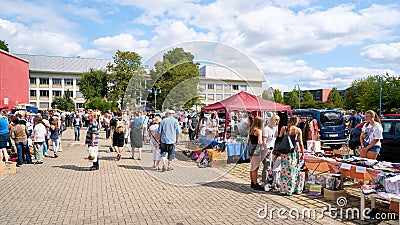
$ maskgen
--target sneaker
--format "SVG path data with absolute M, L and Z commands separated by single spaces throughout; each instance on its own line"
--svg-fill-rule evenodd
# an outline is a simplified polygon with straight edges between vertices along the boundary
M 54 158 L 58 158 L 58 155 L 56 154 L 54 154 Z
M 261 191 L 264 191 L 264 188 L 259 185 L 258 183 L 254 184 L 252 182 L 251 187 L 253 190 Z
M 60 149 L 59 148 L 58 152 L 62 152 L 64 150 Z
M 121 158 L 121 154 L 118 154 L 117 157 L 118 162 Z
M 162 168 L 162 172 L 165 172 L 166 171 L 166 167 L 164 165 Z
M 172 167 L 168 167 L 167 170 L 168 171 L 172 171 L 174 169 Z
M 98 167 L 93 166 L 89 168 L 90 171 L 99 170 L 99 167 Z
M 111 153 L 112 152 L 114 151 L 113 147 L 109 147 Z

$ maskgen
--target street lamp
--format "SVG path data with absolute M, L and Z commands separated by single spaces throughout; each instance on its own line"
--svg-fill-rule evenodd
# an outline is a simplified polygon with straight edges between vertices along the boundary
M 375 75 L 374 78 L 374 82 L 377 82 L 377 79 L 379 79 L 379 114 L 381 117 L 382 113 L 382 81 L 383 77 L 380 75 Z
M 294 86 L 295 90 L 297 85 L 298 95 L 298 109 L 300 109 L 300 87 L 298 83 Z
M 153 89 L 152 87 L 149 91 L 153 93 L 154 93 L 154 99 L 155 97 L 154 102 L 154 107 L 156 111 L 156 97 L 158 93 L 161 93 L 161 89 L 153 87 Z

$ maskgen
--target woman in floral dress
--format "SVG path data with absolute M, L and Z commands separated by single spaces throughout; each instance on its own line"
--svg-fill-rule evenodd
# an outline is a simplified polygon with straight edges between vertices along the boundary
M 295 148 L 294 152 L 286 154 L 281 154 L 281 175 L 280 194 L 290 195 L 294 193 L 299 194 L 302 192 L 304 184 L 304 176 L 300 173 L 299 162 L 304 159 L 304 148 L 302 138 L 302 130 L 296 127 L 299 122 L 299 118 L 296 116 L 292 116 L 289 120 L 288 125 L 281 128 L 279 137 L 283 137 L 287 131 L 290 137 Z

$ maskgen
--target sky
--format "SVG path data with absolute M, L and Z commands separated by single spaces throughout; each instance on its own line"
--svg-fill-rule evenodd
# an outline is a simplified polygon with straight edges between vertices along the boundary
M 339 0 L 261 0 L 217 0 L 213 1 L 189 0 L 40 0 L 0 0 L 0 39 L 7 43 L 11 53 L 24 54 L 112 59 L 117 50 L 133 51 L 139 54 L 144 62 L 165 48 L 181 43 L 197 41 L 207 41 L 219 43 L 234 48 L 250 58 L 262 72 L 269 85 L 275 89 L 286 91 L 292 90 L 298 84 L 301 90 L 314 89 L 344 89 L 350 86 L 352 81 L 372 75 L 381 75 L 400 76 L 400 4 L 398 0 L 357 0 L 353 1 Z

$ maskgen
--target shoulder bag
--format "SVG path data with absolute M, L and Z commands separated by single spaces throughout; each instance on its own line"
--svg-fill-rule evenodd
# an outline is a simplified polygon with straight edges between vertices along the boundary
M 286 132 L 284 136 L 280 142 L 277 145 L 275 149 L 278 152 L 282 154 L 294 153 L 294 146 L 290 137 L 286 129 Z

